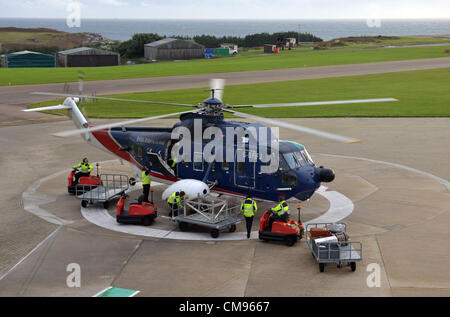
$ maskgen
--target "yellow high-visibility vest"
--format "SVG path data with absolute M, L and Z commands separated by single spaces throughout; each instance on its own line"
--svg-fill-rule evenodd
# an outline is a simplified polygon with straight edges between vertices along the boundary
M 141 177 L 142 183 L 143 185 L 147 185 L 151 183 L 151 179 L 150 172 L 147 176 L 146 171 L 143 171 Z
M 289 208 L 288 204 L 283 200 L 274 208 L 272 208 L 272 211 L 277 213 L 279 215 L 277 216 L 281 216 L 288 212 Z
M 74 170 L 75 168 L 79 168 L 82 173 L 89 173 L 93 170 L 93 166 L 89 163 L 86 163 L 82 162 L 77 165 L 73 166 Z
M 241 207 L 241 211 L 243 211 L 244 216 L 247 217 L 253 217 L 258 208 L 256 202 L 252 199 L 248 198 L 242 202 Z
M 179 193 L 181 192 L 174 192 L 168 199 L 168 203 L 173 204 L 178 204 L 179 207 L 182 207 L 181 200 L 181 195 Z M 178 193 L 178 197 L 177 195 Z

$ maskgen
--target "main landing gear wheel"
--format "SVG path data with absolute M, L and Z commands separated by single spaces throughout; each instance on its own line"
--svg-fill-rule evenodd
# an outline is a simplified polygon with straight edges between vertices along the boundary
M 213 229 L 210 234 L 211 234 L 212 238 L 216 238 L 215 239 L 219 237 L 219 230 L 217 229 Z

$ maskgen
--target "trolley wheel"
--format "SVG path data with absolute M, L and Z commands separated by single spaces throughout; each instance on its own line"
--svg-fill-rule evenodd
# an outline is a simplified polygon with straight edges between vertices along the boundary
M 179 222 L 179 226 L 180 230 L 184 232 L 187 231 L 188 231 L 188 227 L 189 227 L 188 223 L 184 222 Z
M 229 232 L 231 233 L 236 231 L 236 226 L 237 225 L 233 224 L 229 227 Z
M 104 209 L 108 209 L 109 205 L 109 203 L 110 202 L 107 201 L 103 202 L 103 207 Z
M 142 222 L 144 226 L 150 226 L 153 222 L 153 218 L 149 217 L 144 217 L 143 222 Z
M 325 263 L 319 263 L 319 268 L 320 272 L 324 272 L 325 267 Z
M 88 206 L 88 201 L 84 200 L 82 200 L 81 205 L 84 209 L 85 208 Z
M 351 262 L 350 264 L 351 270 L 352 272 L 356 271 L 356 262 Z
M 218 238 L 219 236 L 219 230 L 217 229 L 213 229 L 210 234 L 211 234 L 212 238 Z
M 286 237 L 285 241 L 286 245 L 290 247 L 294 245 L 297 241 L 296 237 Z

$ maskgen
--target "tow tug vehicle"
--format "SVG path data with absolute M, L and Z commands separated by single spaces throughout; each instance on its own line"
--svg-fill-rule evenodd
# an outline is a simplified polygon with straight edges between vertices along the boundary
M 126 199 L 128 198 L 128 195 L 122 194 L 117 204 L 117 212 L 116 219 L 118 223 L 125 224 L 131 224 L 148 226 L 152 224 L 157 216 L 157 208 L 153 201 L 153 189 L 151 189 L 151 194 L 152 198 L 150 203 L 135 201 L 131 202 L 130 205 L 129 210 L 124 209 Z
M 77 193 L 80 194 L 84 193 L 84 192 L 95 188 L 101 184 L 101 180 L 99 174 L 99 165 L 98 163 L 96 164 L 97 170 L 97 176 L 93 175 L 82 177 L 79 178 L 78 183 L 75 183 L 75 173 L 76 173 L 78 169 L 72 169 L 68 177 L 68 192 L 69 194 L 73 194 Z
M 298 213 L 298 221 L 291 219 L 286 222 L 280 221 L 274 221 L 271 228 L 269 228 L 270 221 L 270 217 L 272 213 L 270 210 L 266 211 L 261 218 L 260 221 L 259 239 L 265 241 L 273 240 L 278 241 L 284 241 L 287 246 L 293 246 L 297 241 L 302 239 L 304 232 L 304 227 L 300 219 L 300 211 L 301 207 L 297 205 Z

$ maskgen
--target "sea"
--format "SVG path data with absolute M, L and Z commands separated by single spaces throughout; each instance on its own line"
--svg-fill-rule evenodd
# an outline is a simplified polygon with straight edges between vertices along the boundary
M 271 33 L 289 31 L 294 31 L 304 33 L 311 33 L 325 40 L 351 36 L 374 36 L 383 35 L 388 36 L 393 35 L 397 36 L 414 35 L 450 35 L 450 19 L 407 19 L 399 20 L 393 19 L 371 20 L 358 19 L 296 20 L 288 20 L 284 19 L 276 20 L 182 20 L 160 19 L 82 19 L 80 27 L 69 27 L 65 19 L 41 19 L 19 18 L 0 18 L 0 27 L 41 28 L 49 28 L 73 33 L 84 32 L 98 33 L 109 39 L 124 41 L 129 39 L 136 33 L 155 33 L 167 36 L 175 35 L 192 36 L 205 34 L 217 36 L 244 36 L 249 34 L 265 32 Z

